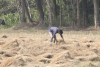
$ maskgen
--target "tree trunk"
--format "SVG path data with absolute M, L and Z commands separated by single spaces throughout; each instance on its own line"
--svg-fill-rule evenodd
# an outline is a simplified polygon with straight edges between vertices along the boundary
M 89 25 L 88 16 L 87 4 L 87 0 L 82 0 L 83 2 L 83 22 L 82 26 L 88 26 Z
M 42 25 L 44 22 L 44 15 L 41 3 L 41 0 L 35 0 L 36 6 L 37 6 L 37 10 L 39 15 L 39 25 Z
M 45 0 L 43 0 L 43 5 L 44 17 L 44 25 L 45 23 Z
M 95 28 L 98 28 L 99 26 L 99 4 L 98 0 L 93 0 L 94 4 L 94 20 Z
M 53 4 L 53 16 L 54 14 L 53 18 L 54 22 L 57 22 L 57 11 L 56 4 L 56 0 L 52 0 Z
M 49 16 L 50 20 L 49 27 L 51 27 L 53 22 L 52 23 L 52 18 L 51 9 L 50 0 L 47 0 L 48 7 L 49 11 Z
M 25 5 L 24 7 L 25 3 L 25 0 L 21 0 L 22 6 L 22 21 L 20 22 L 25 23 L 26 22 L 25 13 Z
M 72 16 L 73 14 L 73 27 L 76 27 L 77 25 L 77 16 L 75 3 L 77 2 L 73 2 L 76 0 L 69 0 L 71 1 L 71 5 L 73 10 Z
M 27 0 L 27 5 L 30 17 L 31 19 L 31 13 L 29 5 L 29 0 Z
M 17 9 L 19 16 L 19 22 L 21 22 L 20 12 L 19 7 L 20 7 L 19 2 L 19 0 L 17 0 L 15 1 Z
M 60 27 L 62 24 L 62 2 L 61 1 L 63 0 L 60 0 Z
M 29 23 L 32 23 L 32 19 L 30 17 L 29 11 L 27 5 L 26 4 L 26 0 L 24 0 L 25 2 L 24 1 L 25 5 L 24 3 L 25 9 L 25 10 L 28 20 Z
M 77 0 L 77 27 L 81 27 L 80 18 L 80 11 L 79 4 L 79 0 Z

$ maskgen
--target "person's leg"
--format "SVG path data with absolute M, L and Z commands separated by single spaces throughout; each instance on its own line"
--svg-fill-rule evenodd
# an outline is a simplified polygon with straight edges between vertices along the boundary
M 53 33 L 49 32 L 50 38 L 52 38 L 52 34 Z
M 50 42 L 54 41 L 53 40 L 52 37 L 52 33 L 50 32 L 49 31 L 50 38 Z

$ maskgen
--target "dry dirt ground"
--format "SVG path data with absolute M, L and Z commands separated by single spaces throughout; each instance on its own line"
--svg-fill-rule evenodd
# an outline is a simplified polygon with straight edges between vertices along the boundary
M 63 42 L 58 34 L 57 35 L 57 39 L 60 41 L 56 44 L 50 42 L 50 38 L 49 34 L 47 30 L 35 30 L 25 31 L 19 30 L 21 31 L 4 30 L 0 30 L 0 67 L 100 67 L 100 32 L 98 31 L 64 31 L 63 37 L 64 35 L 65 42 Z

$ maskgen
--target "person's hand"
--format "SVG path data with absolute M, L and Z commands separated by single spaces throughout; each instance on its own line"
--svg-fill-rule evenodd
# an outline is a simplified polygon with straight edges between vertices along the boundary
M 67 43 L 64 41 L 63 39 L 63 43 Z
M 63 36 L 62 38 L 62 42 L 66 43 L 65 42 Z
M 63 42 L 65 43 L 64 39 Z

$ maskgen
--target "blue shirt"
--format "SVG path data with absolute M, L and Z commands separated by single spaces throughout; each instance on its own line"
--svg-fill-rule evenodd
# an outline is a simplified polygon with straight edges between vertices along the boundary
M 54 38 L 55 36 L 56 38 L 56 32 L 57 34 L 60 29 L 56 27 L 52 27 L 50 28 L 49 28 L 48 32 L 52 33 Z M 59 35 L 62 37 L 62 34 Z

